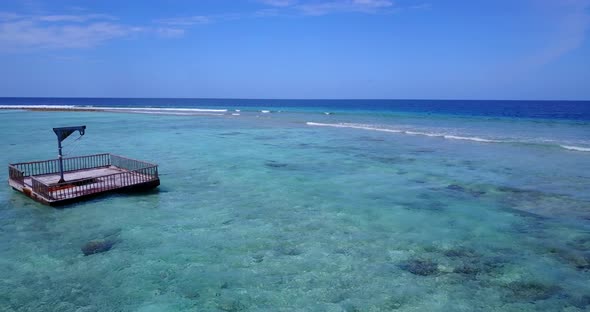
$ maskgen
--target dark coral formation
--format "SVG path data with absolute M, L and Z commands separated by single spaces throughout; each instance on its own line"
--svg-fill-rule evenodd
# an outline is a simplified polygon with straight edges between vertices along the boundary
M 93 240 L 88 242 L 81 247 L 81 250 L 85 256 L 87 256 L 108 251 L 112 248 L 115 243 L 115 241 L 111 240 L 100 239 L 96 240 Z
M 232 301 L 225 301 L 218 304 L 218 306 L 219 310 L 229 312 L 234 312 L 246 310 L 246 306 L 243 304 L 238 300 L 234 300 Z
M 459 185 L 455 184 L 451 184 L 447 186 L 447 189 L 455 191 L 464 192 L 465 190 L 465 188 Z
M 449 259 L 455 264 L 452 272 L 455 273 L 465 275 L 473 278 L 480 274 L 489 274 L 504 266 L 503 259 L 496 257 L 484 257 L 476 251 L 470 248 L 464 247 L 457 247 L 452 249 L 444 250 L 443 255 Z
M 435 275 L 439 273 L 437 264 L 429 260 L 412 259 L 400 264 L 401 265 L 398 267 L 415 275 L 426 276 Z
M 245 133 L 239 132 L 223 132 L 225 133 L 221 133 L 218 135 L 225 136 L 232 136 L 244 134 Z
M 280 245 L 276 250 L 277 253 L 281 255 L 291 256 L 295 256 L 299 255 L 303 253 L 303 251 L 296 247 L 292 247 Z
M 121 229 L 115 229 L 110 231 L 104 232 L 103 235 L 97 237 L 104 237 L 100 239 L 94 239 L 89 241 L 82 246 L 81 245 L 81 250 L 85 256 L 94 255 L 92 254 L 102 253 L 111 250 L 115 244 L 119 242 L 119 236 L 121 232 Z
M 265 161 L 265 166 L 273 168 L 283 168 L 288 166 L 288 164 L 284 163 L 282 163 L 274 161 L 267 161 L 266 163 Z
M 567 263 L 579 270 L 590 270 L 590 252 L 584 252 L 579 250 L 562 248 L 557 247 L 549 248 L 548 252 L 562 262 Z
M 541 300 L 545 300 L 550 298 L 558 293 L 562 289 L 558 286 L 539 282 L 531 281 L 520 281 L 516 282 L 513 282 L 505 286 L 510 290 L 512 298 L 518 300 L 536 301 Z
M 456 184 L 449 184 L 446 188 L 447 190 L 475 197 L 479 197 L 485 194 L 486 194 L 486 192 L 481 190 L 478 190 L 473 188 L 469 188 Z

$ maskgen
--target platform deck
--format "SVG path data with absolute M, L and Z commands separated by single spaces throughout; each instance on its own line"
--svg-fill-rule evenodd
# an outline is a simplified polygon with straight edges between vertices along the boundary
M 160 183 L 157 169 L 157 165 L 110 154 L 95 155 L 69 158 L 64 158 L 64 176 L 65 182 L 58 183 L 60 176 L 58 168 L 58 160 L 52 160 L 14 164 L 9 165 L 9 184 L 16 190 L 42 203 L 52 205 L 59 205 L 76 201 L 102 193 L 117 191 L 145 189 L 157 187 Z
M 95 168 L 64 173 L 64 178 L 66 181 L 79 180 L 87 179 L 96 178 L 117 173 L 125 172 L 125 170 L 112 166 L 108 166 L 110 167 Z M 60 177 L 59 173 L 54 173 L 56 174 L 40 175 L 34 177 L 39 181 L 49 185 L 58 183 Z M 25 185 L 32 187 L 32 181 L 31 177 L 25 177 Z

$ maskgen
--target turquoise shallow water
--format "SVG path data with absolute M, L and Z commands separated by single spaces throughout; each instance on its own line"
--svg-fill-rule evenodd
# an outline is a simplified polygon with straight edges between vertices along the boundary
M 159 163 L 162 183 L 158 191 L 135 195 L 113 195 L 60 209 L 45 207 L 4 186 L 0 190 L 0 311 L 494 311 L 586 311 L 590 304 L 590 153 L 561 146 L 587 147 L 590 128 L 588 122 L 437 117 L 302 113 L 243 113 L 239 116 L 181 116 L 94 112 L 46 112 L 0 111 L 3 151 L 0 163 L 54 158 L 57 147 L 51 127 L 84 124 L 88 127 L 86 135 L 75 143 L 70 138 L 64 149 L 72 155 L 108 152 Z M 110 251 L 85 257 L 79 248 L 88 241 L 107 237 L 116 242 Z M 0 175 L 7 177 L 7 166 L 1 166 Z

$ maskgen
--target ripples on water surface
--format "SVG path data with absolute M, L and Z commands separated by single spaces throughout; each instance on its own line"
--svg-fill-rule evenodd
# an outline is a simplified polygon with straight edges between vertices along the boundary
M 41 206 L 6 186 L 0 188 L 0 305 L 1 311 L 304 311 L 584 311 L 590 308 L 590 152 L 567 150 L 559 145 L 587 147 L 590 127 L 586 122 L 526 121 L 448 117 L 386 117 L 307 113 L 243 113 L 239 116 L 179 116 L 94 112 L 40 112 L 0 111 L 2 135 L 1 175 L 7 177 L 6 163 L 50 158 L 57 154 L 52 126 L 86 124 L 86 137 L 65 149 L 79 154 L 110 152 L 159 163 L 162 183 L 158 192 L 103 197 L 60 210 Z M 95 238 L 113 241 L 111 250 L 84 257 L 80 247 Z M 401 131 L 377 131 L 355 127 L 324 127 L 312 123 L 357 125 Z M 443 135 L 518 142 L 503 143 L 447 138 Z M 416 135 L 407 131 L 438 135 Z

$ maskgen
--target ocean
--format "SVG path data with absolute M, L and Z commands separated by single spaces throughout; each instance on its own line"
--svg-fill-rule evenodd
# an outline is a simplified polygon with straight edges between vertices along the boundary
M 590 102 L 540 101 L 316 100 L 148 99 L 0 98 L 1 175 L 8 177 L 8 163 L 56 158 L 57 144 L 52 127 L 86 125 L 86 134 L 79 140 L 75 134 L 63 143 L 66 156 L 110 152 L 159 164 L 162 185 L 154 192 L 105 196 L 57 209 L 38 204 L 7 186 L 0 187 L 0 311 L 537 311 L 587 311 L 590 307 L 590 107 Z M 80 248 L 90 240 L 114 237 L 113 249 L 85 257 Z

